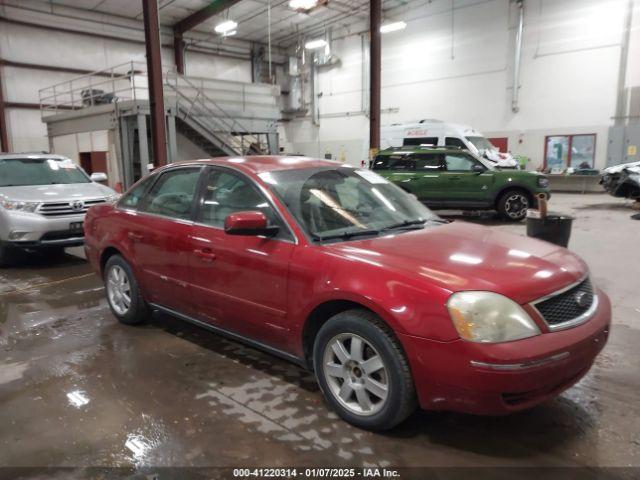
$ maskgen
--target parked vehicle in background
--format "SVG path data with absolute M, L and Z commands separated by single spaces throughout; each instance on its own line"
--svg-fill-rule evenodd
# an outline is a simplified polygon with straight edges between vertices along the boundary
M 516 169 L 520 167 L 519 162 L 508 152 L 501 152 L 485 138 L 482 133 L 467 125 L 448 123 L 433 119 L 423 119 L 417 122 L 391 125 L 381 127 L 381 148 L 386 149 L 391 147 L 414 146 L 440 146 L 455 147 L 468 150 L 477 156 L 485 158 L 494 165 L 503 168 Z
M 550 196 L 548 179 L 541 173 L 516 170 L 504 170 L 497 168 L 485 159 L 479 158 L 467 151 L 452 147 L 437 147 L 408 146 L 399 148 L 390 148 L 379 153 L 370 168 L 395 183 L 404 190 L 415 195 L 420 201 L 433 208 L 448 208 L 469 210 L 478 209 L 495 209 L 507 220 L 518 221 L 525 218 L 527 209 L 536 206 L 536 194 L 543 193 Z
M 467 223 L 443 221 L 417 200 L 374 172 L 327 161 L 295 157 L 258 156 L 192 161 L 161 168 L 132 187 L 116 205 L 100 205 L 89 210 L 85 224 L 87 258 L 104 279 L 108 301 L 114 315 L 124 324 L 141 323 L 156 309 L 271 352 L 313 370 L 328 403 L 344 420 L 366 429 L 389 429 L 403 420 L 419 405 L 427 409 L 453 410 L 482 414 L 503 414 L 525 409 L 551 398 L 578 381 L 587 372 L 606 341 L 612 314 L 607 296 L 591 282 L 586 264 L 573 253 L 556 245 Z
M 95 173 L 90 177 L 67 157 L 49 154 L 0 154 L 0 265 L 6 264 L 12 255 L 12 250 L 19 248 L 44 248 L 54 251 L 70 246 L 80 245 L 84 242 L 83 223 L 85 215 L 89 207 L 118 199 L 118 195 L 113 189 L 95 182 L 106 181 L 106 173 Z
M 640 200 L 640 162 L 633 162 L 613 166 L 606 168 L 602 171 L 602 178 L 600 182 L 608 193 L 615 197 L 627 198 L 636 200 Z

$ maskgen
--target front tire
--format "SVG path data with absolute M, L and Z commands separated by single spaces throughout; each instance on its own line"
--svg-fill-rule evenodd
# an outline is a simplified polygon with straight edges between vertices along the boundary
M 394 427 L 407 418 L 416 408 L 415 391 L 407 359 L 398 341 L 388 327 L 373 313 L 363 310 L 350 310 L 335 315 L 321 327 L 315 339 L 313 353 L 314 369 L 319 384 L 327 401 L 336 413 L 346 421 L 360 428 L 371 430 L 386 430 Z
M 500 197 L 497 206 L 498 213 L 505 219 L 509 221 L 522 221 L 526 216 L 527 209 L 531 206 L 531 201 L 530 196 L 526 191 L 519 189 L 511 189 L 503 193 Z
M 11 266 L 12 262 L 11 261 L 12 257 L 16 255 L 16 250 L 6 245 L 4 242 L 0 241 L 0 267 L 7 267 Z
M 148 320 L 150 313 L 150 309 L 142 295 L 132 269 L 123 257 L 119 255 L 113 255 L 108 260 L 104 268 L 104 281 L 108 302 L 111 310 L 114 315 L 121 323 L 129 325 L 139 324 Z

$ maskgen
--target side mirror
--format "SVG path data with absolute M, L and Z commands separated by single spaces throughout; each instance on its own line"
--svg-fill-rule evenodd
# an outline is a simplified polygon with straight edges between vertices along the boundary
M 100 172 L 96 172 L 91 174 L 90 179 L 94 182 L 106 182 L 108 179 L 106 173 Z
M 477 174 L 479 174 L 484 173 L 486 169 L 481 165 L 477 164 L 474 164 L 472 167 L 472 171 Z
M 230 235 L 267 236 L 274 236 L 278 231 L 278 226 L 268 226 L 267 218 L 261 211 L 243 211 L 230 214 L 225 218 L 224 227 L 225 233 Z

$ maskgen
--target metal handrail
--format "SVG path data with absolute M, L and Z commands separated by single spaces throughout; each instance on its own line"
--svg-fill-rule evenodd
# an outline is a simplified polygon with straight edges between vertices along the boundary
M 176 92 L 178 107 L 180 106 L 180 98 L 185 99 L 189 105 L 184 116 L 188 116 L 208 131 L 217 138 L 220 138 L 220 132 L 226 135 L 226 143 L 239 154 L 244 153 L 244 136 L 255 137 L 252 132 L 236 119 L 230 115 L 203 91 L 204 90 L 185 77 L 176 73 L 167 76 L 167 84 Z M 180 80 L 183 82 L 198 93 L 192 98 L 186 95 L 179 85 Z M 202 114 L 197 115 L 192 114 L 194 107 L 199 107 Z M 241 138 L 239 141 L 234 134 L 240 134 Z M 202 121 L 203 118 L 209 119 L 209 122 Z M 169 80 L 173 80 L 173 84 Z
M 267 97 L 266 93 L 259 91 L 266 86 L 270 87 L 272 95 L 278 94 L 272 85 L 256 84 L 257 89 L 247 91 L 246 85 L 241 84 L 241 88 L 231 89 L 226 86 L 232 84 L 230 80 L 209 79 L 202 77 L 186 77 L 177 73 L 175 67 L 163 68 L 163 78 L 165 101 L 173 101 L 173 97 L 167 98 L 167 94 L 174 94 L 176 111 L 183 118 L 187 117 L 218 141 L 239 154 L 244 153 L 245 145 L 260 144 L 260 138 L 251 132 L 246 126 L 231 115 L 217 102 L 207 95 L 207 91 L 236 93 L 239 98 L 233 101 L 245 112 L 247 108 L 247 95 L 254 98 Z M 134 60 L 78 76 L 40 89 L 39 94 L 41 117 L 67 110 L 75 110 L 105 104 L 114 104 L 117 110 L 119 102 L 130 100 L 148 100 L 148 81 L 141 81 L 147 76 L 146 63 Z M 223 88 L 215 88 L 216 84 Z M 255 103 L 250 100 L 249 104 Z

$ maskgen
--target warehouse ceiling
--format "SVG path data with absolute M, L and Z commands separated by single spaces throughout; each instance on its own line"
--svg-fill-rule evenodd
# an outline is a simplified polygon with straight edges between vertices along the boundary
M 290 0 L 241 0 L 219 14 L 214 16 L 198 26 L 195 31 L 214 34 L 214 27 L 226 19 L 231 19 L 238 23 L 236 39 L 267 43 L 269 34 L 268 27 L 268 18 L 269 2 L 271 6 L 271 41 L 274 46 L 288 47 L 296 43 L 300 37 L 308 37 L 322 35 L 327 28 L 348 28 L 356 24 L 368 20 L 369 0 L 331 0 L 307 13 L 300 13 L 289 7 Z M 139 20 L 143 19 L 141 1 L 123 0 L 51 0 L 47 3 L 88 10 Z M 165 26 L 173 25 L 210 4 L 212 0 L 159 0 L 160 22 Z M 393 12 L 413 4 L 431 3 L 418 0 L 385 0 L 384 11 L 387 16 L 392 16 Z

